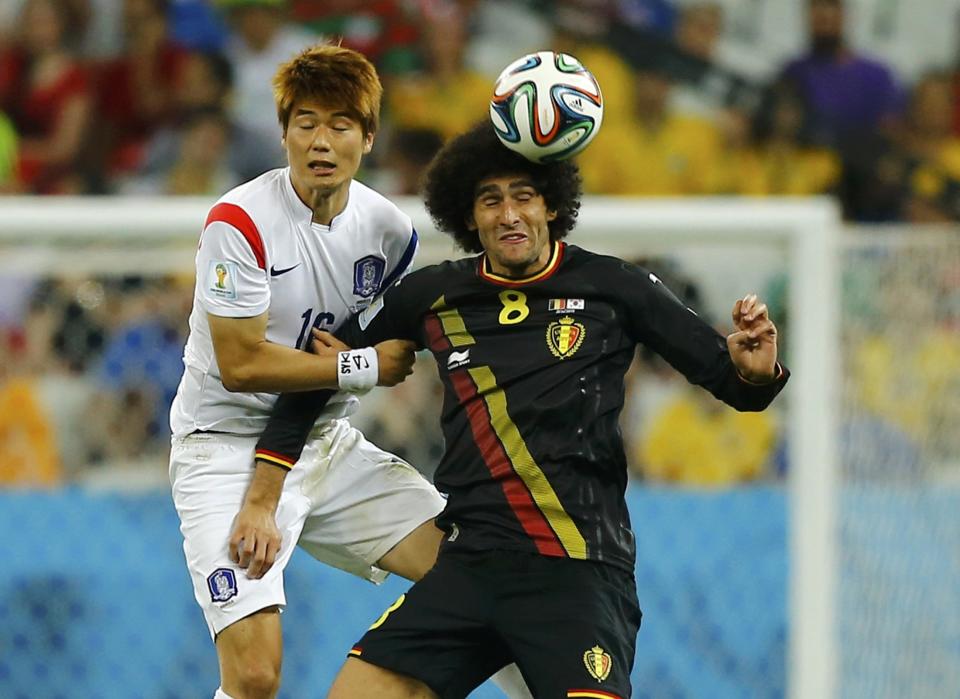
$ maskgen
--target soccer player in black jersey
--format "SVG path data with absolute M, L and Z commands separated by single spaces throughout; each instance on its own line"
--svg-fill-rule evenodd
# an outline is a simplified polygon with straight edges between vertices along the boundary
M 331 690 L 330 697 L 463 697 L 503 664 L 516 661 L 536 698 L 628 699 L 640 613 L 634 582 L 635 544 L 624 496 L 628 476 L 618 419 L 624 400 L 624 377 L 639 343 L 655 351 L 692 382 L 739 410 L 763 410 L 785 385 L 789 373 L 777 363 L 777 333 L 764 304 L 752 293 L 734 303 L 734 332 L 726 339 L 680 302 L 652 273 L 622 260 L 593 253 L 562 241 L 574 226 L 580 203 L 580 177 L 573 161 L 536 165 L 504 148 L 486 123 L 451 141 L 430 166 L 425 185 L 425 205 L 438 226 L 476 256 L 420 269 L 405 277 L 337 334 L 351 348 L 394 338 L 410 339 L 434 354 L 445 390 L 442 424 L 447 449 L 435 473 L 435 484 L 449 499 L 436 523 L 447 533 L 435 567 L 379 618 L 352 651 Z M 295 458 L 326 396 L 322 392 L 282 396 L 258 447 Z

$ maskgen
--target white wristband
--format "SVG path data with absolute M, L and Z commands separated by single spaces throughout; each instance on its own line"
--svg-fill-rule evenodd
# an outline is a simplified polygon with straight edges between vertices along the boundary
M 378 359 L 376 350 L 372 347 L 339 352 L 337 364 L 338 387 L 342 390 L 352 392 L 365 392 L 377 385 L 379 377 Z

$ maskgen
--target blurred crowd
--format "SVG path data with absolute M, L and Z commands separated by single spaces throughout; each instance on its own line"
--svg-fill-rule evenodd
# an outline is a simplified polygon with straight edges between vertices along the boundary
M 597 75 L 606 99 L 605 125 L 581 159 L 587 192 L 614 195 L 837 195 L 848 219 L 860 221 L 942 221 L 960 218 L 960 94 L 957 70 L 960 0 L 749 0 L 107 0 L 6 0 L 0 7 L 0 188 L 6 192 L 195 194 L 211 196 L 283 162 L 269 79 L 278 63 L 316 41 L 338 41 L 367 53 L 378 65 L 386 87 L 383 128 L 363 176 L 388 194 L 416 193 L 419 172 L 443 141 L 485 115 L 493 79 L 507 62 L 526 52 L 547 48 L 571 52 Z
M 0 194 L 196 194 L 213 199 L 232 186 L 284 163 L 270 81 L 277 64 L 317 41 L 341 41 L 374 59 L 386 87 L 382 127 L 360 177 L 388 195 L 416 194 L 420 173 L 444 141 L 485 116 L 493 81 L 503 66 L 524 53 L 549 48 L 574 54 L 596 75 L 605 95 L 604 127 L 579 159 L 587 194 L 646 196 L 671 195 L 836 196 L 849 222 L 949 222 L 960 218 L 960 0 L 347 0 L 3 0 L 0 4 Z M 167 447 L 166 411 L 178 383 L 193 280 L 189 278 L 65 276 L 57 279 L 3 278 L 0 321 L 6 356 L 0 367 L 0 484 L 62 484 L 113 464 L 162 463 Z M 783 474 L 785 445 L 780 412 L 739 415 L 687 385 L 654 357 L 639 356 L 628 384 L 624 429 L 631 469 L 638 478 L 715 486 Z M 927 342 L 900 348 L 862 313 L 862 327 L 846 329 L 856 344 L 856 398 L 870 418 L 845 425 L 847 443 L 873 445 L 870 459 L 916 464 L 916 444 L 951 431 L 937 429 L 933 399 L 960 377 L 955 266 L 934 258 L 926 281 L 944 287 L 938 294 L 918 293 L 914 303 L 954 309 Z M 436 374 L 428 365 L 402 386 L 367 400 L 357 420 L 374 440 L 429 472 L 441 453 Z M 642 260 L 691 306 L 702 311 L 699 286 L 668 260 Z M 768 291 L 778 324 L 787 322 L 783 290 L 774 279 Z M 920 381 L 896 377 L 905 352 L 924 370 Z M 894 275 L 900 266 L 871 258 L 870 269 Z M 935 445 L 945 455 L 960 445 Z

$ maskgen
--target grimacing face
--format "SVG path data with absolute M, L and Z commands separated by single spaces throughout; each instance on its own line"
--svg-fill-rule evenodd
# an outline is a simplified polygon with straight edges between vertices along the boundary
M 345 109 L 308 101 L 295 103 L 283 138 L 283 144 L 291 169 L 291 176 L 295 189 L 308 202 L 311 193 L 326 196 L 347 187 L 359 168 L 362 156 L 370 152 L 375 134 L 364 134 L 361 123 Z
M 549 210 L 543 197 L 529 177 L 524 174 L 487 177 L 477 184 L 472 211 L 467 220 L 468 229 L 477 231 L 493 272 L 504 276 L 521 277 L 535 273 L 547 264 L 551 253 L 549 223 L 556 218 L 556 211 Z

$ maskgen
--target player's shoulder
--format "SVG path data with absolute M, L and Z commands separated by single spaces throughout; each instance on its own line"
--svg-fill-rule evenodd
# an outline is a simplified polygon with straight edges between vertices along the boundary
M 633 274 L 643 270 L 635 264 L 615 256 L 591 251 L 572 244 L 566 244 L 565 256 L 568 269 L 577 270 L 590 275 L 611 275 L 615 277 L 621 274 Z
M 228 203 L 244 207 L 256 208 L 268 205 L 275 207 L 280 206 L 281 202 L 278 196 L 282 191 L 283 179 L 289 168 L 277 168 L 266 172 L 229 190 L 218 199 L 217 204 Z
M 213 220 L 224 220 L 230 224 L 232 216 L 247 217 L 260 228 L 262 224 L 274 219 L 283 212 L 285 204 L 284 195 L 285 178 L 288 171 L 287 167 L 268 171 L 257 177 L 239 185 L 223 194 L 211 208 L 208 217 L 208 224 Z
M 566 274 L 575 276 L 578 284 L 602 294 L 622 298 L 635 298 L 654 290 L 660 280 L 639 263 L 612 255 L 593 252 L 568 243 L 565 258 Z
M 412 229 L 412 222 L 409 216 L 387 197 L 359 181 L 353 180 L 350 187 L 350 194 L 351 202 L 361 214 L 361 218 L 363 225 L 370 227 L 380 234 L 397 235 L 405 239 L 410 237 Z
M 455 289 L 458 283 L 467 282 L 476 278 L 477 257 L 469 257 L 456 260 L 449 260 L 438 263 L 423 266 L 413 270 L 395 283 L 395 286 L 403 285 L 410 289 L 409 293 L 426 291 L 432 293 L 439 289 L 449 292 Z
M 425 266 L 412 273 L 431 280 L 441 280 L 452 281 L 463 278 L 475 279 L 480 256 L 470 256 L 452 260 L 448 260 Z

